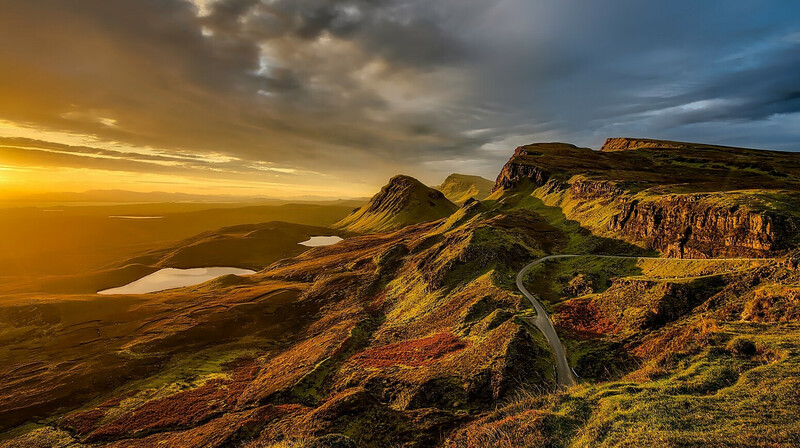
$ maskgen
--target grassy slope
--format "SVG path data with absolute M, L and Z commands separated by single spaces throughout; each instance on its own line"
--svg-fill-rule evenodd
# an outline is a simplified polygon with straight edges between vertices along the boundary
M 798 301 L 800 275 L 769 262 L 651 261 L 586 260 L 581 258 L 549 263 L 533 273 L 529 281 L 548 301 L 561 334 L 567 338 L 572 363 L 581 374 L 581 366 L 608 365 L 606 370 L 585 369 L 582 385 L 554 395 L 523 398 L 453 434 L 451 446 L 615 446 L 713 446 L 736 447 L 757 446 L 792 447 L 800 441 L 800 426 L 794 416 L 800 409 L 800 398 L 796 391 L 800 369 L 800 328 L 796 322 Z M 625 327 L 625 316 L 634 311 L 635 302 L 666 283 L 688 284 L 700 289 L 696 306 L 681 316 L 651 328 Z M 601 312 L 593 335 L 579 334 L 562 315 L 571 303 L 591 300 Z M 584 296 L 569 294 L 570 282 L 579 272 L 591 276 L 596 290 Z M 620 284 L 641 286 L 621 296 L 629 303 L 621 310 L 614 307 L 612 290 Z M 765 300 L 784 313 L 761 314 L 748 312 Z M 712 288 L 697 282 L 718 276 L 725 280 Z M 617 323 L 623 331 L 610 331 L 601 324 L 605 318 Z
M 132 300 L 143 315 L 130 314 L 127 307 L 108 310 L 119 322 L 113 354 L 132 346 L 144 353 L 160 353 L 159 362 L 135 373 L 136 381 L 111 381 L 94 401 L 76 391 L 48 405 L 49 412 L 35 407 L 28 412 L 49 415 L 36 426 L 23 426 L 6 435 L 41 441 L 53 436 L 63 441 L 143 437 L 142 443 L 175 442 L 167 431 L 179 427 L 181 436 L 200 444 L 200 433 L 241 412 L 276 412 L 275 419 L 260 420 L 261 443 L 271 443 L 285 437 L 315 437 L 328 432 L 341 432 L 366 447 L 408 442 L 409 446 L 428 446 L 456 425 L 487 409 L 525 384 L 545 389 L 553 387 L 545 345 L 514 318 L 526 305 L 514 291 L 513 272 L 531 257 L 541 255 L 566 241 L 563 232 L 536 215 L 507 213 L 486 208 L 481 215 L 461 209 L 451 220 L 413 226 L 395 233 L 350 238 L 341 244 L 312 250 L 239 283 L 224 279 L 199 287 L 108 302 Z M 243 332 L 252 331 L 243 316 L 263 314 L 257 309 L 239 317 L 228 309 L 230 302 L 249 301 L 249 291 L 261 291 L 277 281 L 301 292 L 300 303 L 324 304 L 324 310 L 303 314 L 302 340 L 276 341 L 235 332 L 230 338 L 196 347 L 191 335 L 214 335 L 205 324 L 226 332 L 227 325 L 240 325 Z M 73 348 L 63 356 L 73 356 L 86 343 L 88 359 L 76 358 L 88 379 L 102 371 L 94 359 L 103 353 L 95 332 L 105 333 L 106 317 L 69 323 L 58 309 L 51 312 L 47 326 L 36 320 L 25 328 L 11 316 L 23 312 L 37 317 L 44 311 L 20 298 L 20 309 L 8 310 L 9 331 L 4 345 L 8 350 L 63 343 Z M 3 402 L 12 403 L 14 394 L 44 397 L 49 392 L 36 385 L 57 383 L 56 371 L 48 367 L 26 383 L 17 381 Z M 242 390 L 232 378 L 240 374 L 225 365 L 233 358 L 254 359 L 260 367 Z M 184 421 L 161 415 L 145 418 L 162 407 L 162 399 L 192 407 Z M 215 379 L 225 382 L 225 406 L 213 412 L 204 397 L 223 394 Z M 47 334 L 43 340 L 25 336 L 39 328 Z M 160 323 L 130 327 L 146 318 Z M 21 361 L 14 358 L 9 371 L 18 371 Z M 69 340 L 71 328 L 86 329 Z M 382 431 L 372 431 L 375 421 L 381 422 Z M 162 322 L 161 308 L 172 317 Z M 120 446 L 136 446 L 121 439 Z M 189 300 L 197 309 L 185 309 Z M 228 324 L 216 323 L 224 315 Z M 89 305 L 98 299 L 84 298 Z M 134 359 L 151 359 L 138 354 Z
M 365 205 L 357 209 L 333 226 L 355 233 L 372 233 L 397 230 L 410 225 L 437 220 L 451 215 L 458 207 L 447 199 L 441 193 L 426 186 L 417 180 L 408 176 L 400 176 L 393 177 L 388 184 Z

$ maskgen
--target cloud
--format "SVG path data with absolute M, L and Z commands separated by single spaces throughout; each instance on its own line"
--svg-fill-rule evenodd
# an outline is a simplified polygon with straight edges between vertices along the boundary
M 183 0 L 0 0 L 0 119 L 48 130 L 89 136 L 94 140 L 159 149 L 159 154 L 98 154 L 108 160 L 89 162 L 135 170 L 170 162 L 184 169 L 290 177 L 300 184 L 324 171 L 327 182 L 378 184 L 394 172 L 412 172 L 431 182 L 453 170 L 453 161 L 460 160 L 457 168 L 492 176 L 509 154 L 496 148 L 541 138 L 597 147 L 607 135 L 635 135 L 793 149 L 799 133 L 791 126 L 800 110 L 800 88 L 795 75 L 800 68 L 800 4 L 784 0 L 679 1 L 654 3 L 631 0 L 586 1 L 468 0 Z M 49 148 L 30 157 L 70 159 L 82 164 L 89 155 L 82 149 Z M 202 155 L 225 155 L 227 162 Z M 188 161 L 186 154 L 198 154 L 198 161 Z

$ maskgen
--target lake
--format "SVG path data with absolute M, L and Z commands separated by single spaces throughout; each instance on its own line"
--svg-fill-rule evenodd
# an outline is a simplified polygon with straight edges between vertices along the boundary
M 153 216 L 133 215 L 112 215 L 108 218 L 115 219 L 131 219 L 136 220 L 157 219 L 161 219 L 165 217 L 161 216 Z
M 343 240 L 340 236 L 314 236 L 309 239 L 305 241 L 298 243 L 308 247 L 315 247 L 331 245 L 339 242 Z
M 189 269 L 165 268 L 148 275 L 126 285 L 99 291 L 98 294 L 108 295 L 115 294 L 142 294 L 161 291 L 169 289 L 194 285 L 202 283 L 224 275 L 232 274 L 237 275 L 247 275 L 255 273 L 253 270 L 229 267 L 210 267 L 206 268 L 193 268 Z

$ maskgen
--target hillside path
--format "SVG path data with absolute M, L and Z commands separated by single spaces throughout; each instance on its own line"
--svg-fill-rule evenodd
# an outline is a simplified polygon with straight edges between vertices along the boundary
M 564 347 L 558 336 L 550 317 L 537 297 L 524 286 L 524 278 L 528 271 L 537 265 L 547 261 L 555 259 L 572 258 L 582 256 L 602 258 L 651 260 L 700 261 L 769 261 L 775 259 L 763 258 L 758 259 L 748 258 L 725 258 L 703 259 L 677 259 L 657 257 L 649 257 L 583 254 L 559 254 L 546 256 L 535 260 L 528 264 L 519 271 L 516 278 L 516 286 L 532 304 L 536 312 L 536 317 L 528 320 L 542 332 L 550 345 L 555 356 L 557 379 L 559 385 L 568 387 L 576 384 L 575 374 L 569 366 Z

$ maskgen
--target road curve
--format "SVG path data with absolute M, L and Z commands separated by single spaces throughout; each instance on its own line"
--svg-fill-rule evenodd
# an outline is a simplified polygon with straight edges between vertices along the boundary
M 604 258 L 625 259 L 691 261 L 770 261 L 774 259 L 764 258 L 757 259 L 751 258 L 726 258 L 704 259 L 677 259 L 657 257 L 620 256 L 612 255 L 579 254 L 562 254 L 546 256 L 535 260 L 528 264 L 519 271 L 516 278 L 516 286 L 532 304 L 536 312 L 536 318 L 528 320 L 542 332 L 550 345 L 555 356 L 557 379 L 559 385 L 568 387 L 576 384 L 575 374 L 569 366 L 564 347 L 560 340 L 549 316 L 538 298 L 527 289 L 524 284 L 524 278 L 528 271 L 537 265 L 547 261 L 555 259 L 572 258 L 582 256 Z
M 550 318 L 538 298 L 528 291 L 524 284 L 524 278 L 528 271 L 535 266 L 548 260 L 563 258 L 571 258 L 579 255 L 551 255 L 532 261 L 517 273 L 516 282 L 517 287 L 532 304 L 536 312 L 536 318 L 528 320 L 542 332 L 550 345 L 554 354 L 556 363 L 557 380 L 558 384 L 567 387 L 576 384 L 575 376 L 570 368 L 563 345 L 559 338 Z

